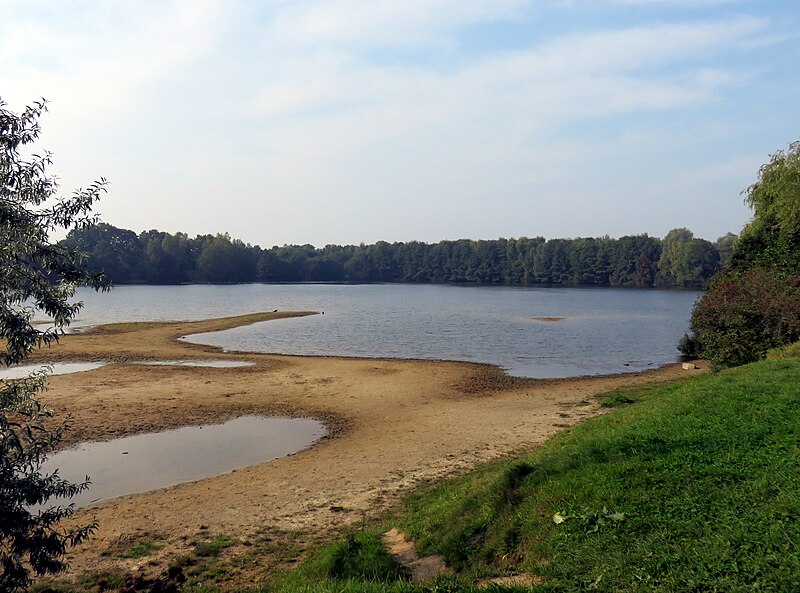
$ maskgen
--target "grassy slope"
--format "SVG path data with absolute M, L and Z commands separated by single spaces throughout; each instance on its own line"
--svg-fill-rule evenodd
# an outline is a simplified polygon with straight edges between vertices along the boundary
M 540 591 L 755 591 L 800 591 L 800 358 L 792 356 L 764 361 L 736 369 L 650 390 L 629 391 L 609 401 L 623 402 L 615 412 L 586 422 L 554 438 L 547 445 L 515 461 L 492 465 L 409 497 L 393 523 L 403 527 L 418 540 L 421 554 L 442 553 L 459 574 L 461 581 L 442 581 L 424 588 L 433 591 L 465 590 L 479 576 L 529 571 L 544 578 Z M 373 557 L 380 556 L 377 531 L 358 534 L 362 545 L 340 543 L 321 552 L 297 573 L 285 577 L 268 590 L 312 591 L 417 590 L 388 570 L 376 583 Z M 555 512 L 567 519 L 559 525 L 553 522 Z M 331 570 L 346 565 L 346 572 Z

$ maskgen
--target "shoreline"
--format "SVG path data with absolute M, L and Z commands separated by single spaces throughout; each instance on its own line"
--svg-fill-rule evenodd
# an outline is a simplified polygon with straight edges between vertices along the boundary
M 296 454 L 211 478 L 111 500 L 77 511 L 74 525 L 97 519 L 100 529 L 88 543 L 70 551 L 70 580 L 93 570 L 159 571 L 187 550 L 202 531 L 228 535 L 241 542 L 288 532 L 301 539 L 324 537 L 386 509 L 419 484 L 463 473 L 474 466 L 535 447 L 557 432 L 602 412 L 599 395 L 626 386 L 692 376 L 676 364 L 648 371 L 565 379 L 516 379 L 494 365 L 472 362 L 297 356 L 220 352 L 217 348 L 181 342 L 179 336 L 302 314 L 267 313 L 192 322 L 117 324 L 98 332 L 65 335 L 52 349 L 38 352 L 29 362 L 61 361 L 96 356 L 121 362 L 78 374 L 52 376 L 44 399 L 55 412 L 72 414 L 72 429 L 66 433 L 68 444 L 197 424 L 249 414 L 305 416 L 321 420 L 329 433 L 314 445 Z M 133 365 L 125 362 L 143 358 L 169 360 L 227 359 L 255 361 L 253 367 L 221 368 Z M 146 559 L 125 558 L 122 549 L 143 538 L 156 538 L 165 545 Z M 242 567 L 241 581 L 256 585 L 264 576 L 257 567 Z M 244 554 L 248 547 L 243 543 L 225 553 Z
M 252 313 L 227 317 L 198 320 L 138 321 L 94 325 L 79 332 L 63 334 L 60 339 L 70 336 L 102 336 L 124 333 L 129 330 L 120 331 L 119 327 L 129 327 L 135 330 L 181 325 L 192 325 L 212 323 L 218 326 L 212 329 L 200 329 L 171 337 L 170 342 L 194 351 L 198 350 L 205 354 L 214 353 L 219 360 L 240 360 L 244 357 L 264 357 L 298 359 L 318 359 L 393 362 L 433 362 L 471 365 L 492 370 L 515 382 L 554 382 L 609 377 L 618 377 L 648 374 L 679 365 L 687 359 L 677 354 L 675 361 L 635 370 L 621 370 L 607 373 L 579 374 L 560 377 L 530 377 L 513 374 L 499 364 L 465 359 L 396 357 L 331 354 L 304 354 L 226 349 L 222 346 L 185 341 L 188 336 L 216 332 L 270 320 L 319 315 L 319 311 L 289 311 L 281 313 Z M 99 357 L 78 359 L 80 354 L 61 355 L 52 353 L 52 349 L 45 354 L 37 350 L 29 358 L 32 364 L 38 361 L 63 362 L 105 362 L 109 364 L 142 361 L 155 361 L 164 360 L 163 356 L 142 355 L 138 356 L 127 356 L 121 359 Z M 183 358 L 187 360 L 211 360 L 204 356 L 200 358 Z M 562 320 L 566 318 L 548 318 L 533 318 L 533 319 Z

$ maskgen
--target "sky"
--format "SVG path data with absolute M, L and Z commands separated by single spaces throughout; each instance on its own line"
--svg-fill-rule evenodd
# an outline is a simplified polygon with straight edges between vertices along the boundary
M 253 245 L 341 244 L 470 238 L 617 236 L 645 233 L 662 238 L 671 228 L 686 227 L 707 240 L 740 230 L 751 215 L 740 193 L 756 180 L 759 166 L 800 137 L 800 0 L 741 0 L 85 0 L 0 0 L 0 99 L 15 113 L 42 97 L 49 102 L 37 148 L 50 150 L 64 195 L 101 177 L 109 179 L 108 194 L 96 207 L 105 222 L 128 229 L 211 234 L 226 232 Z

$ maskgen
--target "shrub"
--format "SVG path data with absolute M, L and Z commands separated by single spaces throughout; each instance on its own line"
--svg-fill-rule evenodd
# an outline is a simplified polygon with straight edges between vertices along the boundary
M 692 315 L 692 327 L 702 355 L 710 361 L 715 369 L 741 365 L 764 358 L 769 349 L 789 344 L 800 339 L 800 275 L 784 276 L 776 269 L 751 268 L 740 274 L 731 273 L 719 276 L 709 285 L 705 293 L 696 305 Z
M 693 333 L 692 335 L 685 333 L 684 335 L 677 344 L 677 348 L 683 356 L 690 358 L 698 358 L 702 356 L 700 344 L 697 338 Z

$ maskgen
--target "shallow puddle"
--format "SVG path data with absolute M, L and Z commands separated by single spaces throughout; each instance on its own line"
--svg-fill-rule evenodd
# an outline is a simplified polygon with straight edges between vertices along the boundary
M 51 456 L 41 469 L 48 473 L 58 469 L 59 475 L 73 482 L 81 482 L 87 474 L 92 482 L 89 489 L 68 501 L 81 506 L 123 495 L 148 491 L 222 474 L 237 469 L 276 459 L 306 449 L 326 434 L 326 430 L 321 423 L 313 419 L 245 416 L 221 424 L 189 427 L 122 438 L 106 442 L 87 442 Z
M 255 366 L 254 362 L 245 361 L 223 360 L 156 360 L 152 361 L 142 361 L 135 363 L 140 365 L 171 366 L 205 367 L 210 368 L 234 368 Z
M 54 363 L 50 364 L 51 370 L 49 374 L 54 375 L 60 375 L 88 371 L 96 369 L 108 364 L 104 362 L 70 362 L 68 363 Z M 37 364 L 35 365 L 27 365 L 4 368 L 0 369 L 0 379 L 18 379 L 25 378 L 33 372 L 47 368 L 48 365 Z

